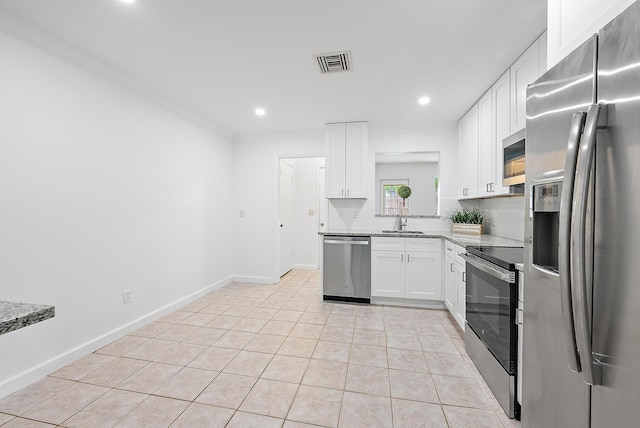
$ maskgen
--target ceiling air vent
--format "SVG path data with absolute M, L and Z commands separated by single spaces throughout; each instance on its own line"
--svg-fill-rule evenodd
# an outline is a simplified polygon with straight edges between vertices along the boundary
M 323 74 L 326 73 L 336 72 L 347 71 L 351 70 L 351 55 L 349 50 L 341 52 L 322 54 L 315 55 L 318 64 Z

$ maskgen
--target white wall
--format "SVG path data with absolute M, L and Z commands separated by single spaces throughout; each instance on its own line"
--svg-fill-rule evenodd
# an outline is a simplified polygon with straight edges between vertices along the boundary
M 451 210 L 460 206 L 457 200 L 456 189 L 458 177 L 458 137 L 456 124 L 426 127 L 369 127 L 369 141 L 368 145 L 369 155 L 367 166 L 371 178 L 368 182 L 367 194 L 371 196 L 368 200 L 346 199 L 332 199 L 329 204 L 328 219 L 328 230 L 345 231 L 355 231 L 392 229 L 396 218 L 388 217 L 375 217 L 375 153 L 392 152 L 414 152 L 435 151 L 440 153 L 439 164 L 440 176 L 439 180 L 440 192 L 440 212 L 443 217 Z M 408 230 L 445 231 L 451 227 L 447 221 L 437 218 L 408 218 Z
M 7 394 L 136 327 L 145 315 L 157 316 L 212 285 L 229 281 L 232 274 L 232 199 L 231 142 L 88 72 L 0 31 L 2 62 L 0 69 L 0 278 L 0 300 L 56 305 L 56 318 L 0 336 L 0 397 Z M 122 290 L 131 289 L 131 304 L 122 304 Z
M 277 269 L 279 254 L 275 251 L 278 247 L 278 226 L 279 158 L 324 157 L 324 130 L 300 132 L 238 135 L 233 143 L 233 175 L 234 237 L 233 241 L 234 269 L 235 280 L 265 283 L 274 283 L 279 281 Z M 244 218 L 239 215 L 241 210 L 245 212 Z
M 302 158 L 293 160 L 295 173 L 294 184 L 294 268 L 307 269 L 318 269 L 318 264 L 319 237 L 318 232 L 320 195 L 318 193 L 318 169 L 324 165 L 324 158 Z M 321 199 L 324 201 L 324 194 Z
M 580 45 L 635 1 L 633 0 L 549 0 L 547 9 L 548 45 L 547 67 L 550 68 Z

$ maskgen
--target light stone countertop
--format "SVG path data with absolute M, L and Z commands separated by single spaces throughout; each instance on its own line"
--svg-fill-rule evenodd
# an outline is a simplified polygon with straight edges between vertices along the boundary
M 466 248 L 468 246 L 492 246 L 515 247 L 523 247 L 523 241 L 514 240 L 485 234 L 481 235 L 474 235 L 454 234 L 448 231 L 421 231 L 424 233 L 408 233 L 404 232 L 384 233 L 380 230 L 376 231 L 333 231 L 319 232 L 319 235 L 346 236 L 392 237 L 430 238 L 442 238 Z
M 55 316 L 55 310 L 54 306 L 48 305 L 42 305 L 22 303 L 17 303 L 5 301 L 0 301 L 0 335 L 46 320 Z

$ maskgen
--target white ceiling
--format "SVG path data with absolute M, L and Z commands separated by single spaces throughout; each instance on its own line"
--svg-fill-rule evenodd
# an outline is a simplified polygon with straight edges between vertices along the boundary
M 115 0 L 0 0 L 1 8 L 120 73 L 145 84 L 163 96 L 233 133 L 239 133 L 319 129 L 327 122 L 366 120 L 373 126 L 398 126 L 456 122 L 482 94 L 546 28 L 546 0 L 227 0 L 137 0 L 131 5 Z M 312 55 L 340 50 L 351 50 L 354 71 L 322 75 Z M 424 94 L 432 99 L 428 106 L 419 106 L 416 99 Z M 253 113 L 257 107 L 265 107 L 267 114 L 260 118 Z

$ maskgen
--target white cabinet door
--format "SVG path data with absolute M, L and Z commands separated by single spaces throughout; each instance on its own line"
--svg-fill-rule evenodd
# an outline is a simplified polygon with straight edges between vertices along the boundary
M 461 120 L 459 138 L 459 189 L 458 193 L 460 199 L 474 198 L 477 197 L 478 179 L 479 122 L 478 107 L 476 103 Z
M 458 199 L 462 199 L 466 198 L 466 189 L 467 177 L 465 151 L 466 141 L 466 137 L 465 133 L 467 132 L 466 121 L 467 119 L 465 115 L 458 123 L 458 180 L 457 193 Z
M 440 253 L 420 252 L 406 252 L 406 259 L 405 297 L 415 299 L 438 300 L 442 300 L 442 283 L 441 279 L 442 263 Z
M 510 70 L 511 80 L 511 106 L 512 110 L 511 121 L 511 133 L 516 132 L 525 127 L 526 117 L 525 119 L 526 93 L 527 85 L 532 83 L 540 76 L 539 57 L 539 40 L 536 40 L 512 66 Z
M 405 270 L 405 256 L 404 252 L 388 251 L 371 251 L 371 296 L 404 298 Z
M 325 130 L 325 198 L 344 198 L 346 193 L 345 184 L 345 163 L 346 126 L 344 123 L 327 124 Z
M 548 64 L 549 68 L 554 65 L 597 32 L 606 24 L 633 3 L 635 0 L 617 0 L 601 1 L 593 0 L 589 1 L 581 0 L 556 0 L 548 3 L 548 13 L 549 59 Z
M 457 291 L 456 284 L 456 263 L 452 257 L 445 257 L 444 280 L 445 296 L 444 295 L 445 304 L 451 314 L 455 316 L 456 304 Z
M 479 132 L 479 178 L 478 195 L 481 197 L 491 196 L 493 188 L 495 184 L 495 142 L 493 134 L 493 103 L 491 90 L 488 90 L 478 102 Z
M 354 122 L 352 123 L 341 123 L 327 124 L 325 130 L 325 198 L 366 198 L 366 167 L 368 156 L 368 134 L 366 122 Z
M 456 263 L 456 291 L 457 291 L 454 317 L 464 332 L 465 327 L 466 313 L 466 279 L 465 266 L 459 263 Z
M 347 198 L 366 198 L 366 165 L 368 154 L 368 135 L 367 124 L 363 122 L 346 123 L 346 153 L 345 176 L 345 189 Z
M 509 194 L 509 186 L 502 186 L 503 168 L 503 139 L 511 134 L 511 104 L 510 81 L 510 72 L 507 70 L 493 86 L 491 90 L 494 110 L 494 155 L 495 167 L 494 172 L 495 182 L 493 195 Z

